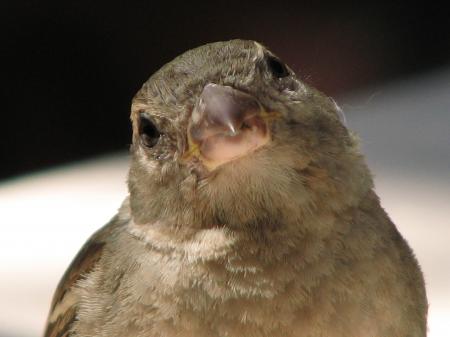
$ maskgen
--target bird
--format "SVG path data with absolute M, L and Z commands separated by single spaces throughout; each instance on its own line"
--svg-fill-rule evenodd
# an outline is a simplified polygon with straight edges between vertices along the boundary
M 43 337 L 411 337 L 425 337 L 427 332 L 427 300 L 422 271 L 412 250 L 382 207 L 374 188 L 373 178 L 360 148 L 358 136 L 346 126 L 339 107 L 332 98 L 309 85 L 276 55 L 258 41 L 236 39 L 207 44 L 187 51 L 163 66 L 151 76 L 133 98 L 131 108 L 132 140 L 127 195 L 116 215 L 87 241 L 66 271 L 55 292 Z

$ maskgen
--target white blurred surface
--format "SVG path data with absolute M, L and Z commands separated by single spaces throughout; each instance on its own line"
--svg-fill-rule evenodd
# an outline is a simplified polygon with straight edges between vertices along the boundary
M 375 174 L 376 188 L 384 206 L 404 236 L 413 248 L 424 271 L 430 305 L 429 318 L 429 337 L 450 337 L 450 154 L 450 69 L 424 78 L 416 79 L 358 94 L 341 101 L 349 126 L 360 134 L 370 167 Z M 52 294 L 60 277 L 71 260 L 88 236 L 105 223 L 113 216 L 126 194 L 126 177 L 128 162 L 127 155 L 116 155 L 32 175 L 0 184 L 0 208 L 2 232 L 0 239 L 0 337 L 38 337 L 42 332 Z
M 127 193 L 126 187 L 127 159 L 125 155 L 108 157 L 32 175 L 0 185 L 0 208 L 2 233 L 0 239 L 0 337 L 41 336 L 53 292 L 59 280 L 70 262 L 87 238 L 97 229 L 108 222 L 115 213 Z

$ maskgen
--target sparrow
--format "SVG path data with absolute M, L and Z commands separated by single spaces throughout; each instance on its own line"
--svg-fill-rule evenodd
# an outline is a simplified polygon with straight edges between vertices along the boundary
M 373 180 L 354 134 L 347 129 L 334 100 L 306 84 L 277 56 L 259 43 L 245 39 L 207 44 L 185 52 L 153 74 L 133 99 L 131 111 L 133 134 L 128 182 L 129 194 L 112 220 L 92 236 L 77 255 L 60 282 L 53 299 L 44 337 L 401 337 L 426 337 L 427 303 L 422 272 L 412 251 L 381 206 L 374 189 Z

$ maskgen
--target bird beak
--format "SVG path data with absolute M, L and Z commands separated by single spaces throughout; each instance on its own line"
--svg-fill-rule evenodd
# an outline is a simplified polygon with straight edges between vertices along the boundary
M 210 83 L 205 86 L 193 111 L 188 125 L 188 148 L 182 159 L 189 162 L 193 157 L 199 159 L 208 170 L 212 170 L 223 164 L 246 155 L 268 143 L 270 136 L 269 121 L 280 116 L 280 113 L 266 112 L 260 103 L 253 96 L 230 87 Z

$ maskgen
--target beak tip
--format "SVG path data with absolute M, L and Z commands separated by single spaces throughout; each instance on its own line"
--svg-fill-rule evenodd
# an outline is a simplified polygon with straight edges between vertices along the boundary
M 232 122 L 228 122 L 230 123 L 227 123 L 227 125 L 230 131 L 231 131 L 231 135 L 233 135 L 233 136 L 237 134 L 236 128 L 235 127 L 233 123 Z

